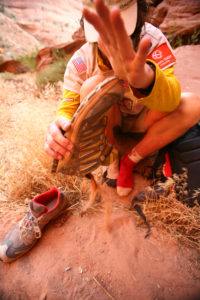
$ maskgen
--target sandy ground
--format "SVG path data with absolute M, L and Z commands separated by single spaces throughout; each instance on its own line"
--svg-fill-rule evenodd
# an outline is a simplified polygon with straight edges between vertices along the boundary
M 77 213 L 71 215 L 67 214 L 48 225 L 42 238 L 34 248 L 22 258 L 10 264 L 0 263 L 0 300 L 7 300 L 57 300 L 68 299 L 72 300 L 83 299 L 105 300 L 109 299 L 122 300 L 200 300 L 200 257 L 198 253 L 177 243 L 173 238 L 163 231 L 153 228 L 149 237 L 145 239 L 146 226 L 136 225 L 135 215 L 127 210 L 130 203 L 131 197 L 118 208 L 112 208 L 110 218 L 106 221 L 104 211 L 89 211 L 82 216 Z M 184 90 L 198 90 L 198 84 L 200 77 L 199 68 L 200 56 L 200 46 L 187 47 L 182 50 L 177 50 L 178 62 L 184 53 L 188 63 L 184 67 L 184 77 L 182 66 L 177 64 L 176 72 L 181 81 Z M 0 241 L 15 222 L 21 218 L 22 213 L 13 210 L 0 213 Z M 119 200 L 114 189 L 107 188 L 108 195 L 115 203 Z M 144 184 L 139 176 L 136 180 L 136 188 L 141 189 Z M 110 230 L 105 226 L 109 220 Z M 195 56 L 196 62 L 192 61 Z
M 99 213 L 81 216 L 75 215 L 69 216 L 63 225 L 61 219 L 49 225 L 39 243 L 26 255 L 10 265 L 1 263 L 0 268 L 0 299 L 14 299 L 18 300 L 39 299 L 58 300 L 67 299 L 93 299 L 97 300 L 118 299 L 124 299 L 128 300 L 137 299 L 198 300 L 200 295 L 199 275 L 200 276 L 198 256 L 190 250 L 180 246 L 169 237 L 153 228 L 149 238 L 144 238 L 145 230 L 136 227 L 133 215 L 129 211 L 115 210 L 111 216 L 111 231 L 105 229 L 105 213 Z M 4 228 L 8 226 L 1 222 Z

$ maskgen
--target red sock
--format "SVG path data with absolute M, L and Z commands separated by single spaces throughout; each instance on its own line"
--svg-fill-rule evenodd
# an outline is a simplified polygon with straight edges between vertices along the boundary
M 128 156 L 128 154 L 121 159 L 120 165 L 120 169 L 117 181 L 117 186 L 127 188 L 131 188 L 132 190 L 133 184 L 133 169 L 136 164 L 136 163 L 131 160 Z

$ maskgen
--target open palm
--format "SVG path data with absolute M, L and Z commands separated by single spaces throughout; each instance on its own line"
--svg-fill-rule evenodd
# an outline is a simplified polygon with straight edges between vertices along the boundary
M 118 7 L 114 7 L 110 10 L 104 3 L 103 0 L 97 0 L 95 3 L 96 13 L 84 8 L 83 13 L 83 17 L 90 23 L 95 27 L 99 34 L 98 43 L 99 47 L 108 58 L 114 72 L 116 76 L 120 78 L 128 81 L 130 85 L 136 88 L 146 88 L 153 82 L 154 78 L 154 73 L 146 62 L 146 58 L 150 47 L 150 39 L 146 38 L 142 39 L 139 45 L 137 53 L 134 50 L 132 44 L 131 38 L 127 34 L 124 25 L 123 21 L 120 15 L 120 11 Z

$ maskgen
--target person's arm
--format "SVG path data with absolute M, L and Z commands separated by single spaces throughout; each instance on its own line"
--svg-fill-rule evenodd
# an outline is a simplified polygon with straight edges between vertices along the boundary
M 132 89 L 134 96 L 142 101 L 149 108 L 165 112 L 170 112 L 174 110 L 178 105 L 180 101 L 181 95 L 181 87 L 179 82 L 177 78 L 174 73 L 174 66 L 176 62 L 175 54 L 169 42 L 166 37 L 159 28 L 156 27 L 149 23 L 145 23 L 142 29 L 141 36 L 146 37 L 150 37 L 151 41 L 151 47 L 148 54 L 146 61 L 153 68 L 155 75 L 154 81 L 146 90 L 140 89 Z
M 66 118 L 66 119 L 70 121 L 72 118 L 78 107 L 80 103 L 80 95 L 76 93 L 69 90 L 65 89 L 63 93 L 62 101 L 58 109 L 56 114 L 56 118 L 62 116 Z
M 71 150 L 72 152 L 73 145 L 70 140 L 65 137 L 63 133 L 70 129 L 71 125 L 70 121 L 72 118 L 80 103 L 80 88 L 85 79 L 86 64 L 83 59 L 79 50 L 72 56 L 69 62 L 64 76 L 64 87 L 63 100 L 57 112 L 56 117 L 54 121 L 50 123 L 46 136 L 44 148 L 45 152 L 50 156 L 55 159 L 61 159 L 70 155 Z
M 63 97 L 61 104 L 58 109 L 55 120 L 53 120 L 49 126 L 46 136 L 45 145 L 45 152 L 53 158 L 57 159 L 61 159 L 65 156 L 70 155 L 70 151 L 72 150 L 73 146 L 71 142 L 65 137 L 64 137 L 63 133 L 70 129 L 71 124 L 71 120 L 73 116 L 79 105 L 80 95 L 68 90 L 64 90 Z
M 174 74 L 174 68 L 173 66 L 162 71 L 155 62 L 151 61 L 151 62 L 155 67 L 155 79 L 153 83 L 150 87 L 145 90 L 141 89 L 137 89 L 131 88 L 132 91 L 135 97 L 140 101 L 146 106 L 151 109 L 167 112 L 173 111 L 178 105 L 180 101 L 181 95 L 181 87 L 179 82 L 177 78 Z
M 102 52 L 107 56 L 116 76 L 126 81 L 132 88 L 134 95 L 147 106 L 150 108 L 163 111 L 172 111 L 177 107 L 180 100 L 180 85 L 173 72 L 173 68 L 166 67 L 167 61 L 159 61 L 159 64 L 148 59 L 152 50 L 152 34 L 146 35 L 140 41 L 137 52 L 133 49 L 132 42 L 125 30 L 123 22 L 120 16 L 120 11 L 116 7 L 109 11 L 109 10 L 102 0 L 97 0 L 95 5 L 96 13 L 90 11 L 86 9 L 83 10 L 83 15 L 85 19 L 95 27 L 99 34 L 98 44 Z M 166 39 L 162 37 L 156 37 L 155 40 L 160 48 L 156 49 L 161 52 L 155 54 L 161 54 L 162 51 L 168 51 L 167 46 Z M 155 71 L 149 63 L 150 61 L 155 67 Z

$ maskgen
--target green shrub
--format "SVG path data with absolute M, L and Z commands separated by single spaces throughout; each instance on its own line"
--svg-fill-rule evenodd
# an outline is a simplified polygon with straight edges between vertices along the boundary
M 56 61 L 50 65 L 45 69 L 36 74 L 36 84 L 38 88 L 42 88 L 43 87 L 49 83 L 53 84 L 59 81 L 62 81 L 66 67 L 67 61 L 63 59 L 64 60 L 60 60 Z
M 36 61 L 36 57 L 38 50 L 36 50 L 28 54 L 26 54 L 16 59 L 20 62 L 21 62 L 22 65 L 28 68 L 30 72 L 34 72 L 35 71 L 37 66 Z
M 3 5 L 0 5 L 0 12 L 3 13 L 5 12 L 5 9 Z
M 192 35 L 191 36 L 191 44 L 196 44 L 194 45 L 200 44 L 200 29 L 196 29 Z
M 181 46 L 186 45 L 196 45 L 200 44 L 200 29 L 195 29 L 193 33 L 194 34 L 178 35 L 170 33 L 170 31 L 167 33 L 168 39 L 171 45 L 174 49 Z
M 67 63 L 69 60 L 71 56 L 72 55 L 67 55 L 65 51 L 62 49 L 56 49 L 56 48 L 52 50 L 53 57 L 54 59 L 52 64 L 47 67 L 43 70 L 36 74 L 36 84 L 38 88 L 41 88 L 48 84 L 48 83 L 53 84 L 59 81 L 62 81 L 66 67 Z

